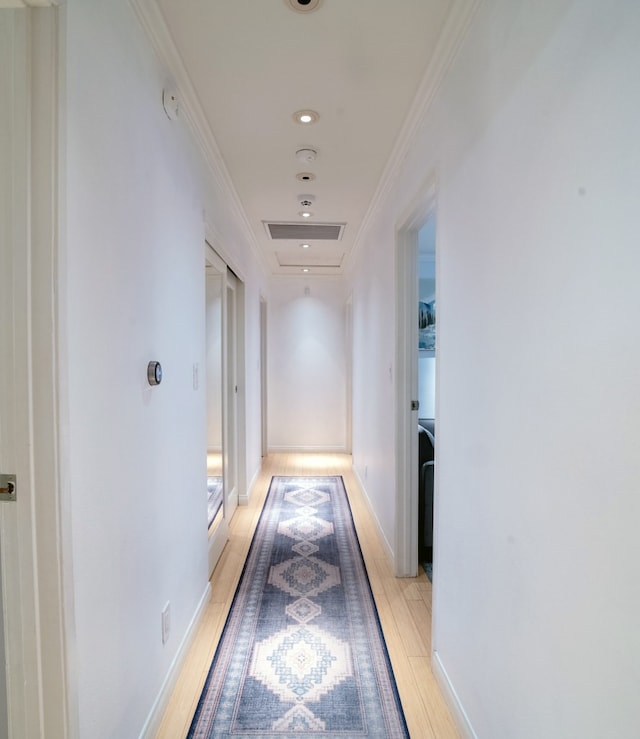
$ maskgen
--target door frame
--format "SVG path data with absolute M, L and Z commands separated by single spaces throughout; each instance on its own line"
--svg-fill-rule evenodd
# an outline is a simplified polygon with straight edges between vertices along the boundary
M 353 295 L 350 294 L 345 304 L 345 347 L 346 369 L 346 386 L 345 390 L 346 400 L 345 441 L 345 452 L 352 455 L 353 435 Z
M 235 339 L 236 355 L 236 367 L 238 384 L 237 401 L 237 475 L 238 501 L 240 505 L 245 505 L 248 501 L 246 462 L 247 455 L 246 435 L 247 431 L 246 412 L 246 356 L 245 347 L 246 325 L 245 292 L 245 280 L 244 273 L 237 267 L 230 254 L 223 246 L 224 239 L 209 216 L 205 213 L 205 225 L 206 241 L 210 248 L 219 258 L 225 266 L 225 272 L 230 271 L 236 279 L 236 335 Z M 227 326 L 226 305 L 227 286 L 228 282 L 226 276 L 223 285 L 223 327 L 225 331 Z M 223 334 L 223 352 L 227 350 L 227 338 Z M 223 405 L 223 413 L 226 419 L 227 410 Z M 223 367 L 226 368 L 226 358 L 223 358 Z M 227 382 L 223 377 L 223 383 Z
M 13 336 L 13 352 L 7 365 L 10 381 L 0 388 L 3 408 L 9 411 L 8 426 L 11 434 L 4 434 L 4 461 L 17 475 L 17 501 L 0 505 L 0 540 L 6 643 L 9 737 L 53 735 L 68 738 L 77 727 L 72 674 L 67 661 L 67 643 L 73 643 L 73 591 L 70 555 L 70 517 L 64 461 L 65 424 L 64 343 L 60 325 L 64 311 L 60 272 L 63 225 L 62 221 L 63 133 L 60 123 L 60 101 L 63 84 L 61 64 L 61 9 L 45 7 L 36 9 L 2 9 L 3 21 L 11 24 L 13 90 L 1 92 L 12 110 L 10 168 L 0 172 L 0 191 L 10 200 L 8 238 L 5 255 L 12 263 L 10 332 Z
M 238 298 L 239 282 L 232 271 L 227 268 L 223 282 L 223 450 L 223 479 L 225 515 L 231 517 L 237 508 L 240 488 L 239 479 L 239 419 L 238 340 Z
M 395 419 L 396 455 L 396 516 L 395 539 L 395 574 L 399 577 L 415 577 L 418 572 L 418 438 L 417 430 L 419 410 L 411 410 L 411 402 L 418 399 L 418 328 L 417 324 L 418 288 L 418 233 L 428 220 L 435 215 L 437 200 L 437 178 L 433 174 L 427 180 L 396 229 L 396 415 Z M 436 386 L 436 407 L 438 402 L 438 390 Z
M 224 348 L 225 333 L 224 320 L 224 305 L 226 286 L 226 265 L 209 243 L 205 241 L 205 310 L 208 310 L 208 289 L 206 283 L 211 277 L 209 270 L 213 269 L 220 280 L 220 330 L 221 334 L 220 339 L 221 348 Z M 208 571 L 210 577 L 216 565 L 229 538 L 229 522 L 225 511 L 226 501 L 226 496 L 223 492 L 222 518 L 213 532 L 209 531 L 208 542 Z M 203 373 L 205 384 L 205 401 L 208 414 L 208 389 L 207 384 L 208 368 L 206 364 L 208 337 L 205 337 L 205 365 Z M 220 360 L 221 384 L 222 384 L 219 401 L 224 406 L 224 359 L 222 354 Z M 224 415 L 221 411 L 221 425 L 222 445 L 221 454 L 224 458 Z M 224 489 L 224 469 L 223 471 L 223 491 Z M 207 443 L 207 453 L 209 448 Z
M 260 298 L 260 359 L 261 415 L 261 456 L 265 458 L 268 454 L 268 362 L 267 349 L 268 345 L 267 341 L 268 323 L 268 307 L 266 299 L 261 295 Z

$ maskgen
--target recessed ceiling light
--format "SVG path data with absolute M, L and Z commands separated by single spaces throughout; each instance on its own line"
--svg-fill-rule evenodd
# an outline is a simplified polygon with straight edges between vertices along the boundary
M 314 214 L 308 211 L 301 211 L 303 212 L 299 212 L 299 215 L 304 218 L 309 218 Z
M 305 125 L 309 125 L 317 122 L 320 117 L 318 113 L 312 110 L 299 110 L 293 114 L 294 121 L 300 124 Z
M 310 247 L 310 244 L 306 243 L 300 244 L 301 248 L 306 249 Z
M 315 180 L 315 175 L 312 173 L 306 172 L 303 172 L 296 174 L 296 178 L 298 181 L 305 182 L 309 182 Z
M 303 268 L 302 271 L 304 273 L 308 273 L 310 271 L 309 268 Z
M 304 12 L 311 12 L 315 10 L 320 6 L 321 0 L 285 0 L 285 3 L 292 9 L 297 12 L 303 13 Z

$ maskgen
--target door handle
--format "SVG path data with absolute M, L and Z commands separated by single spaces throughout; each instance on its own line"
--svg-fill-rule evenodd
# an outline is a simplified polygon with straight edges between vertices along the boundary
M 0 501 L 16 501 L 16 487 L 17 483 L 15 474 L 0 474 Z

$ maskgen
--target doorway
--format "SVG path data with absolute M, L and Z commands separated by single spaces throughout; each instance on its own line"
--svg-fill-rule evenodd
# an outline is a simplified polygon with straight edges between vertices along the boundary
M 205 348 L 206 444 L 207 479 L 206 477 L 209 575 L 211 574 L 228 539 L 228 518 L 225 514 L 224 499 L 223 455 L 223 406 L 224 402 L 223 383 L 223 348 L 225 332 L 223 321 L 223 312 L 226 266 L 214 251 L 207 245 L 205 256 Z
M 353 300 L 351 294 L 346 302 L 345 311 L 345 338 L 346 360 L 346 428 L 345 449 L 347 453 L 351 454 L 353 444 L 352 440 L 353 436 Z
M 420 465 L 418 424 L 420 416 L 419 403 L 419 316 L 420 302 L 418 261 L 419 257 L 419 233 L 432 218 L 435 227 L 436 201 L 436 179 L 432 176 L 422 189 L 409 216 L 397 231 L 396 250 L 396 300 L 397 304 L 396 347 L 396 552 L 395 566 L 396 575 L 400 577 L 414 577 L 418 572 L 419 561 Z M 435 417 L 437 402 L 437 383 L 433 411 Z
M 207 454 L 206 479 L 209 575 L 212 573 L 229 537 L 229 524 L 240 500 L 243 487 L 244 448 L 241 431 L 244 427 L 244 409 L 241 379 L 244 367 L 243 340 L 244 311 L 243 306 L 243 283 L 209 243 L 205 243 L 205 304 L 206 450 Z
M 416 267 L 418 278 L 418 399 L 419 476 L 418 481 L 418 549 L 419 565 L 432 580 L 433 556 L 433 526 L 436 430 L 435 390 L 436 386 L 436 278 L 435 272 L 436 222 L 435 213 L 431 213 L 427 221 L 418 233 L 418 251 Z
M 227 267 L 226 280 L 226 349 L 224 362 L 225 366 L 225 406 L 226 414 L 224 426 L 225 434 L 223 461 L 225 501 L 225 513 L 230 521 L 237 507 L 239 495 L 238 484 L 238 439 L 238 405 L 238 315 L 239 281 L 233 272 Z
M 267 404 L 268 396 L 267 357 L 267 304 L 265 299 L 261 297 L 260 302 L 260 368 L 261 390 L 261 456 L 266 457 L 268 453 L 268 408 Z

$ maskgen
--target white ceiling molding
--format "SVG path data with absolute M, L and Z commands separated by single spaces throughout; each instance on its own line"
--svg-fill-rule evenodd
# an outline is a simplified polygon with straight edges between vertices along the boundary
M 247 240 L 256 257 L 268 276 L 271 270 L 265 256 L 259 246 L 254 232 L 249 222 L 212 131 L 207 120 L 197 94 L 173 41 L 162 14 L 154 0 L 129 0 L 159 59 L 168 69 L 174 78 L 176 91 L 179 93 L 181 116 L 185 119 L 206 162 L 227 203 L 228 208 Z
M 428 66 L 414 99 L 404 124 L 388 159 L 380 181 L 363 219 L 352 249 L 347 256 L 345 271 L 348 275 L 353 268 L 358 251 L 366 240 L 375 213 L 388 196 L 398 177 L 415 141 L 418 132 L 429 112 L 433 100 L 438 89 L 458 51 L 475 14 L 483 0 L 455 0 L 450 9 L 431 61 Z

